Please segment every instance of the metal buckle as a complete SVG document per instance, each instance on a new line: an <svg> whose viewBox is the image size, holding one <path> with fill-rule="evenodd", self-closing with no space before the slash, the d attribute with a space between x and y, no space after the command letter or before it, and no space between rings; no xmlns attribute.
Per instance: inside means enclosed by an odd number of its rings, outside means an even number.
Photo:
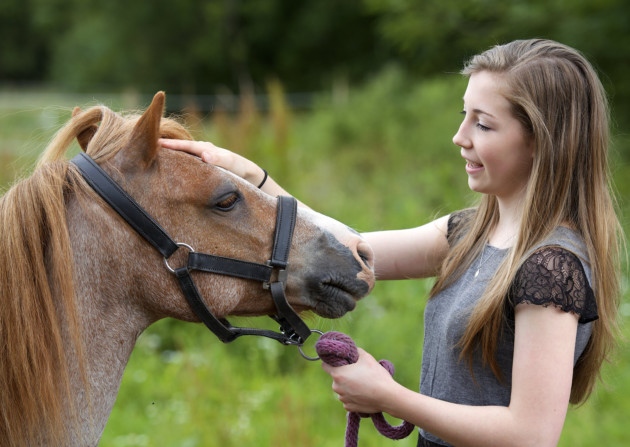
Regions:
<svg viewBox="0 0 630 447"><path fill-rule="evenodd" d="M267 290L270 288L270 284L276 282L280 282L285 286L288 278L288 273L287 269L283 269L274 267L273 271L277 272L275 281L270 279L268 282L262 282L263 289ZM266 265L273 267L270 260L266 261Z"/></svg>
<svg viewBox="0 0 630 447"><path fill-rule="evenodd" d="M303 350L303 344L299 344L298 346L298 350L301 356L305 359L309 361L316 361L320 359L320 358L317 354L315 357L306 355ZM320 335L320 338L323 334L323 332L317 329L311 329L311 333L316 333Z"/></svg>
<svg viewBox="0 0 630 447"><path fill-rule="evenodd" d="M179 247L183 247L188 248L189 252L194 253L195 251L191 246L185 243L184 243L179 242L175 244ZM174 274L175 273L175 269L174 269L169 265L168 260L166 257L163 259L166 267L170 272Z"/></svg>

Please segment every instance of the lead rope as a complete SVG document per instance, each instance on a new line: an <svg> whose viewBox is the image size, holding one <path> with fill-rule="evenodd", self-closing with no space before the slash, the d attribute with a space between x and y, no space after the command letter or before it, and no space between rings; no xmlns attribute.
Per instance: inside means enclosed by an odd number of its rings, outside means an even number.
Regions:
<svg viewBox="0 0 630 447"><path fill-rule="evenodd" d="M336 367L356 363L359 357L357 348L353 340L345 334L338 332L331 331L323 334L315 344L315 348L320 359L331 366ZM387 422L382 413L369 414L352 412L348 412L345 439L345 447L357 447L358 443L358 435L361 418L365 418L370 417L376 429L383 435L390 439L398 440L408 437L414 430L415 426L405 420L400 426L392 426ZM379 362L393 377L394 371L394 367L392 363L386 360L380 360Z"/></svg>

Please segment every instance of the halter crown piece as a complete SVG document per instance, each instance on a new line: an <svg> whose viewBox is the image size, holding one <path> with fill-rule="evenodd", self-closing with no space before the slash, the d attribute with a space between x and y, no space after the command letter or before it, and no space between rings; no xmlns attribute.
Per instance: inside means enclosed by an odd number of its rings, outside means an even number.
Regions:
<svg viewBox="0 0 630 447"><path fill-rule="evenodd" d="M287 262L297 214L297 202L293 197L278 196L276 225L273 248L271 258L266 264L261 264L196 252L190 245L174 241L158 223L104 171L90 156L82 152L71 160L91 187L141 236L163 255L166 267L178 280L181 289L192 310L203 323L223 342L230 342L242 335L257 335L274 339L284 344L301 346L310 335L311 331L289 304L284 291L287 275ZM226 319L219 319L212 314L203 301L189 272L194 270L260 281L265 289L269 289L278 313L270 317L280 324L280 333L268 330L232 326ZM169 265L168 260L182 246L189 251L186 265L175 269Z"/></svg>

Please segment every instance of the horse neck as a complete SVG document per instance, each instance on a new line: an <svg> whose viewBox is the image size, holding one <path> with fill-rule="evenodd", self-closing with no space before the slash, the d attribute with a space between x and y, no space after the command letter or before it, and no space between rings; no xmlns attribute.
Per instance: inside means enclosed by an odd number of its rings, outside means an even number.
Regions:
<svg viewBox="0 0 630 447"><path fill-rule="evenodd" d="M126 366L130 357L138 336L145 329L144 325L135 325L123 322L119 310L112 308L112 314L106 315L95 309L94 303L103 298L97 293L83 293L78 300L83 303L80 307L90 310L85 311L81 310L82 314L80 318L84 340L84 362L86 383L81 380L72 380L76 387L74 395L80 412L81 417L88 416L89 420L81 421L83 427L92 427L89 433L83 433L83 439L76 445L96 445L104 429L115 402ZM74 374L78 378L82 372L75 368ZM132 320L138 320L128 316Z"/></svg>
<svg viewBox="0 0 630 447"><path fill-rule="evenodd" d="M116 244L117 232L125 232L110 215L103 215L101 208L95 213L90 213L91 208L96 209L94 205L70 201L67 208L68 224L74 258L75 290L83 342L84 373L70 358L70 366L75 400L81 419L81 427L93 427L88 433L82 433L82 439L75 440L76 445L96 445L113 407L125 368L138 337L155 319L138 307L131 306L132 277L128 270L117 260L125 258L120 251L125 248Z"/></svg>

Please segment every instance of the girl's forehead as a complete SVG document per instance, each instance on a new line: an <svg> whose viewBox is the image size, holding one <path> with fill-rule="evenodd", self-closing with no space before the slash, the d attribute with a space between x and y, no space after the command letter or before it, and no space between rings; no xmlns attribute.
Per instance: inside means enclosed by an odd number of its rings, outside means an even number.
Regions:
<svg viewBox="0 0 630 447"><path fill-rule="evenodd" d="M463 98L465 108L482 112L488 115L495 116L511 111L510 104L503 94L505 85L501 76L490 72L483 71L470 75L467 87Z"/></svg>

